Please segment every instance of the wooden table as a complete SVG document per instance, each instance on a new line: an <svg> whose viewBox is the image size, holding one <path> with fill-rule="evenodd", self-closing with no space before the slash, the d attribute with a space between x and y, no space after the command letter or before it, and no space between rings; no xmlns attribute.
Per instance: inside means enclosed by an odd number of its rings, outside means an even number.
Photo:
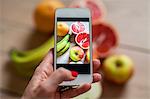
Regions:
<svg viewBox="0 0 150 99"><path fill-rule="evenodd" d="M148 0L103 0L106 7L107 11L106 21L113 24L117 29L119 33L120 39L120 43L119 47L116 52L119 53L123 53L129 55L133 60L135 64L135 72L133 78L123 87L119 86L115 86L108 83L103 84L104 87L103 92L102 99L150 99L150 79L149 75L150 65L150 35L148 30L150 23L148 13L149 15L148 8ZM23 50L34 48L42 43L47 39L45 35L34 33L33 26L32 13L36 4L41 0L0 0L0 6L1 10L0 19L0 46L1 44L0 51L0 68L1 72L0 77L0 94L2 99L6 99L19 97L19 93L22 93L28 81L23 79L24 78L19 77L13 73L12 63L10 61L8 53L13 48L17 48ZM62 0L66 3L69 2L66 0ZM29 44L32 45L33 46L29 46ZM40 42L37 41L40 40Z"/></svg>

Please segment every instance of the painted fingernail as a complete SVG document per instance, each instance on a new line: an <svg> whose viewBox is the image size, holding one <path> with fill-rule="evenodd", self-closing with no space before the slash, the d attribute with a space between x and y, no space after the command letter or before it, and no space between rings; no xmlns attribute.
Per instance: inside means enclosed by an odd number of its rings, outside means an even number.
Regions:
<svg viewBox="0 0 150 99"><path fill-rule="evenodd" d="M77 77L78 76L78 72L74 71L71 71L73 77Z"/></svg>

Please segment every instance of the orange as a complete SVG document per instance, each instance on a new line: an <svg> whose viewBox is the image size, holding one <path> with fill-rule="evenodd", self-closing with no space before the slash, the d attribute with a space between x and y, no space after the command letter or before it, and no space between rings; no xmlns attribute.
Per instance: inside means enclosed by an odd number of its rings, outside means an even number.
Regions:
<svg viewBox="0 0 150 99"><path fill-rule="evenodd" d="M60 36L65 36L69 31L69 26L64 22L58 22L57 25L57 35Z"/></svg>
<svg viewBox="0 0 150 99"><path fill-rule="evenodd" d="M34 12L34 18L36 29L41 32L50 33L52 33L54 29L54 23L55 11L57 8L61 8L64 7L64 4L58 0L41 0L43 1L39 3L36 8Z"/></svg>

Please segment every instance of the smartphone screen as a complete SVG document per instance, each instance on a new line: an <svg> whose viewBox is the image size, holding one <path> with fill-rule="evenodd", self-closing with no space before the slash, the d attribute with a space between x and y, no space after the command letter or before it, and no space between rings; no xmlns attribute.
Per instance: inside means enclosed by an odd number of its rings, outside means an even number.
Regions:
<svg viewBox="0 0 150 99"><path fill-rule="evenodd" d="M63 67L70 70L71 71L76 71L80 74L90 74L90 50L92 49L90 46L90 35L91 37L90 29L90 25L89 18L73 18L57 17L56 26L56 62L56 69L60 67Z"/></svg>

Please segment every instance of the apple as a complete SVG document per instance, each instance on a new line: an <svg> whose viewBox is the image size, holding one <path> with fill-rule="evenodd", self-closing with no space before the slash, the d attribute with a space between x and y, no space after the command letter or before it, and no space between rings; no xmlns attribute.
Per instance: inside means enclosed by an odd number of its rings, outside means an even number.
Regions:
<svg viewBox="0 0 150 99"><path fill-rule="evenodd" d="M90 60L90 53L89 48L86 53L86 60L89 64Z"/></svg>
<svg viewBox="0 0 150 99"><path fill-rule="evenodd" d="M133 74L134 69L133 65L133 61L126 55L125 55L121 54L123 55L114 55L110 56L104 60L102 70L106 79L109 81L110 81L116 84L123 84L127 82L131 77Z"/></svg>
<svg viewBox="0 0 150 99"><path fill-rule="evenodd" d="M70 53L70 58L73 59L71 60L76 62L79 61L84 57L84 53L83 49L78 46L75 46L71 48Z"/></svg>
<svg viewBox="0 0 150 99"><path fill-rule="evenodd" d="M69 29L69 26L64 22L57 22L57 35L60 36L64 36L68 33Z"/></svg>

